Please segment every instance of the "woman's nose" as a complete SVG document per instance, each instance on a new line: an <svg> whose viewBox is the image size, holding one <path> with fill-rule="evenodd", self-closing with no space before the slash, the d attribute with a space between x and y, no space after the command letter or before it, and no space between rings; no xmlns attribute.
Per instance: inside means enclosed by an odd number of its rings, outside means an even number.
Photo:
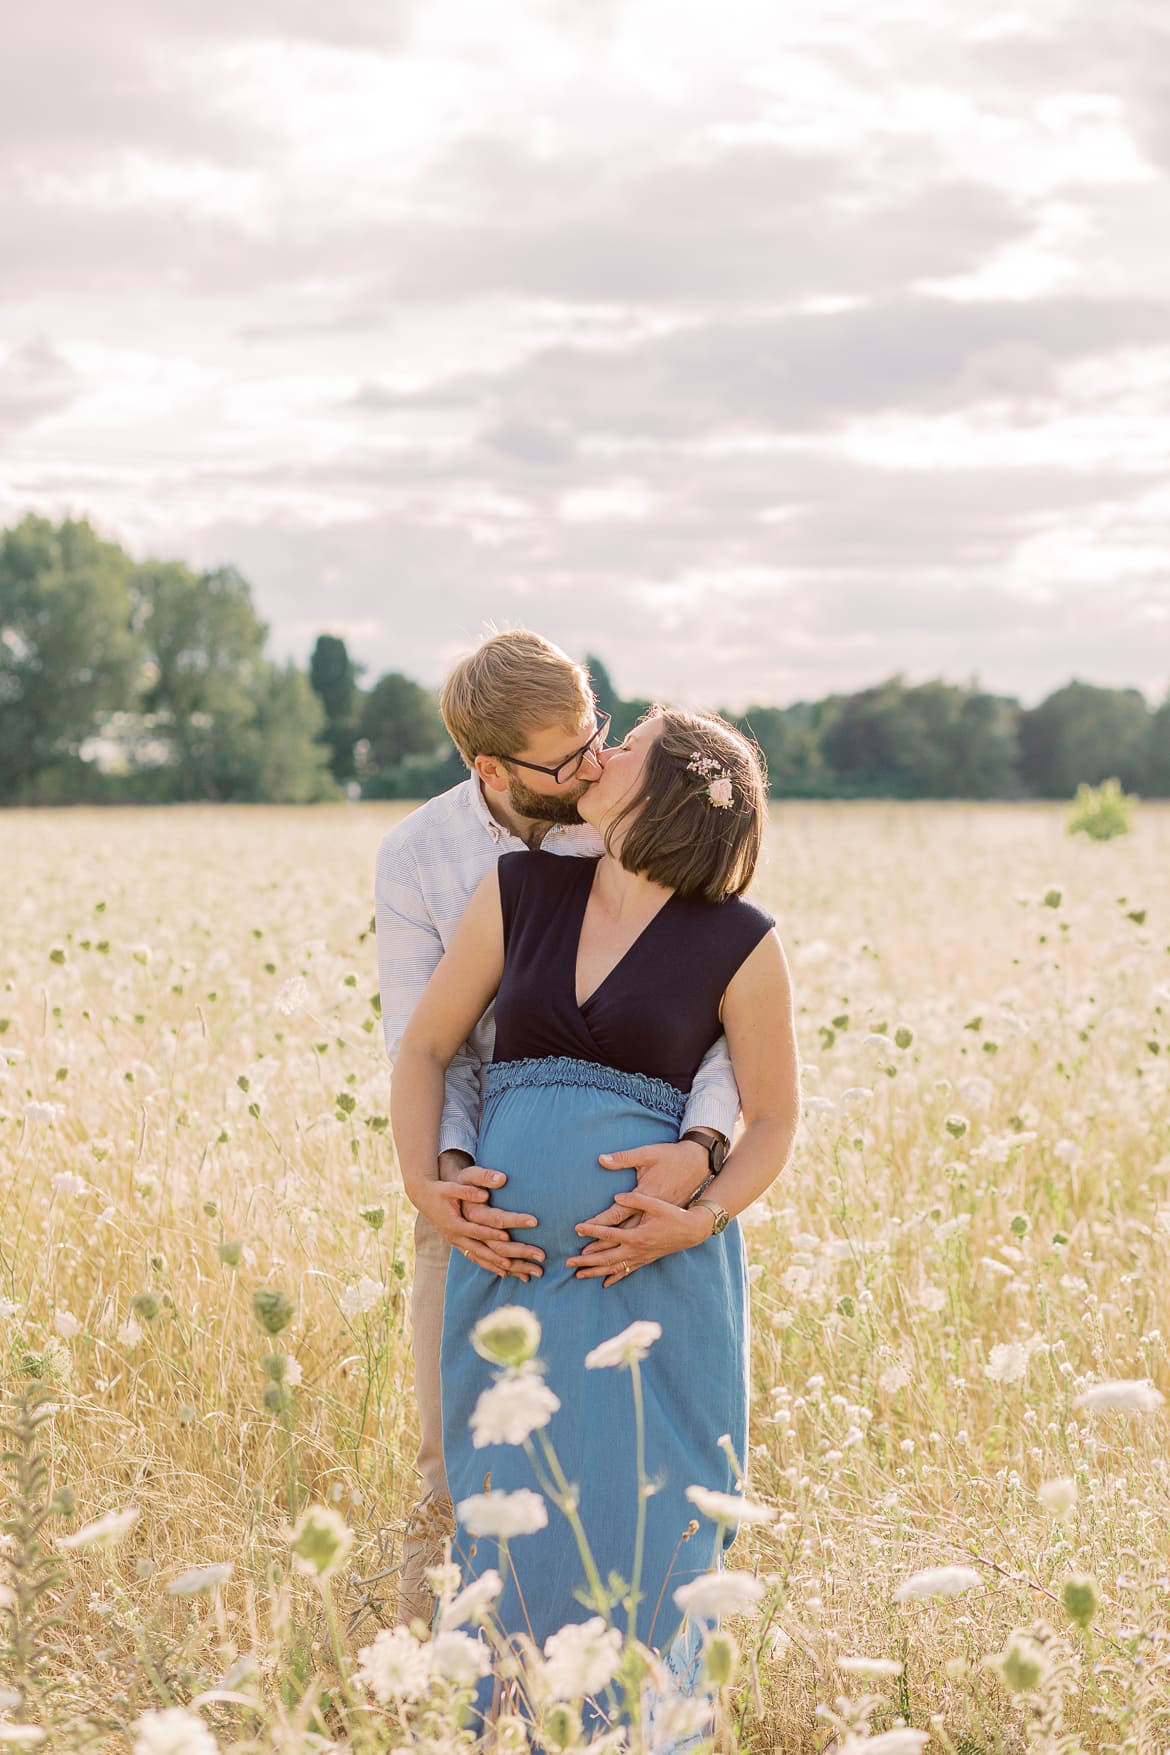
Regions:
<svg viewBox="0 0 1170 1755"><path fill-rule="evenodd" d="M599 779L604 768L608 752L594 748L588 751L582 759L578 774L580 778L593 782Z"/></svg>

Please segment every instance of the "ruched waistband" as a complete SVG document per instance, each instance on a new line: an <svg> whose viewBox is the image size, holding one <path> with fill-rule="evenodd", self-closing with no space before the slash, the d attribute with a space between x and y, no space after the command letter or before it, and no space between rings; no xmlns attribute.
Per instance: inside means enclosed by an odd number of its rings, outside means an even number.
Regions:
<svg viewBox="0 0 1170 1755"><path fill-rule="evenodd" d="M571 1057L545 1057L490 1063L486 1072L485 1104L508 1090L544 1086L576 1086L608 1091L633 1101L674 1123L682 1120L689 1098L666 1080Z"/></svg>

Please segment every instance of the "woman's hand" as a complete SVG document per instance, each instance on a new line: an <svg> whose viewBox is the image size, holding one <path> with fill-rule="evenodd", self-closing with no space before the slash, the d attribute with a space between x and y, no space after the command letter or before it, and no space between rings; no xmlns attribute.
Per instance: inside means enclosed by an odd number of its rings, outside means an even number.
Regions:
<svg viewBox="0 0 1170 1755"><path fill-rule="evenodd" d="M648 1263L700 1244L713 1234L713 1216L706 1207L687 1209L636 1191L616 1194L614 1203L625 1211L627 1218L638 1217L635 1224L604 1225L594 1221L576 1226L578 1233L594 1239L585 1253L569 1259L566 1266L576 1269L576 1278L602 1278L606 1288Z"/></svg>
<svg viewBox="0 0 1170 1755"><path fill-rule="evenodd" d="M538 1222L533 1215L507 1212L489 1206L491 1191L502 1187L507 1179L503 1173L473 1165L460 1170L456 1180L429 1180L411 1193L415 1205L453 1248L498 1277L516 1277L524 1281L541 1275L544 1251L532 1245L512 1241L510 1229L534 1227Z"/></svg>

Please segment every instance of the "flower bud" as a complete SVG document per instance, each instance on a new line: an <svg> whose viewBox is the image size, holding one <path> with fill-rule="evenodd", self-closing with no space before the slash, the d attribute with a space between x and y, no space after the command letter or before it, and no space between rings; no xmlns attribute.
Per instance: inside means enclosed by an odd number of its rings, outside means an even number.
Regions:
<svg viewBox="0 0 1170 1755"><path fill-rule="evenodd" d="M216 1247L216 1253L223 1264L233 1269L237 1268L241 1260L243 1252L243 1242L237 1239L219 1242Z"/></svg>
<svg viewBox="0 0 1170 1755"><path fill-rule="evenodd" d="M472 1343L476 1352L489 1362L515 1368L525 1364L534 1357L540 1342L541 1328L538 1318L524 1306L502 1306L479 1321L472 1332Z"/></svg>
<svg viewBox="0 0 1170 1755"><path fill-rule="evenodd" d="M385 1221L385 1208L381 1205L372 1205L359 1208L359 1215L362 1219L373 1231L377 1232L381 1230Z"/></svg>
<svg viewBox="0 0 1170 1755"><path fill-rule="evenodd" d="M158 1316L160 1308L158 1299L152 1293L140 1293L131 1298L131 1308L134 1314L149 1322L154 1320Z"/></svg>
<svg viewBox="0 0 1170 1755"><path fill-rule="evenodd" d="M998 1660L998 1666L1004 1686L1012 1693L1032 1692L1043 1679L1046 1667L1044 1654L1036 1642L1023 1632L1013 1633Z"/></svg>
<svg viewBox="0 0 1170 1755"><path fill-rule="evenodd" d="M354 1542L353 1532L337 1512L323 1505L310 1505L302 1514L292 1533L291 1550L300 1570L322 1577L330 1576L344 1562Z"/></svg>
<svg viewBox="0 0 1170 1755"><path fill-rule="evenodd" d="M252 1300L253 1311L258 1322L269 1335L276 1336L290 1323L295 1311L295 1302L282 1291L270 1288L262 1288L254 1292Z"/></svg>
<svg viewBox="0 0 1170 1755"><path fill-rule="evenodd" d="M563 1703L558 1703L550 1708L544 1719L544 1737L547 1748L555 1751L571 1748L579 1743L582 1732L581 1720L575 1708Z"/></svg>
<svg viewBox="0 0 1170 1755"><path fill-rule="evenodd" d="M1062 1604L1072 1620L1083 1629L1088 1627L1098 1610L1099 1604L1094 1578L1087 1575L1071 1575L1066 1579L1062 1591Z"/></svg>
<svg viewBox="0 0 1170 1755"><path fill-rule="evenodd" d="M703 1673L705 1681L714 1688L722 1688L732 1685L738 1669L739 1653L735 1640L728 1634L719 1632L709 1635L705 1645Z"/></svg>

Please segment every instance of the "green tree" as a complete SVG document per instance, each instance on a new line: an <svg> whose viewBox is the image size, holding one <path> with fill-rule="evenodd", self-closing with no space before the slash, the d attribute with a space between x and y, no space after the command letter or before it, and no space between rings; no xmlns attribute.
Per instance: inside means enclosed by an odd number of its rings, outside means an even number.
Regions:
<svg viewBox="0 0 1170 1755"><path fill-rule="evenodd" d="M1074 680L1046 698L1039 706L1020 715L1021 762L1024 780L1030 791L1041 796L1070 797L1080 784L1096 785L1108 777L1116 777L1126 791L1142 791L1145 787L1150 748L1151 716L1143 695L1136 689L1108 689Z"/></svg>
<svg viewBox="0 0 1170 1755"><path fill-rule="evenodd" d="M805 797L821 795L829 780L819 747L819 741L808 707L802 703L786 709L753 705L741 716L723 715L759 745L767 767L769 795L775 797Z"/></svg>
<svg viewBox="0 0 1170 1755"><path fill-rule="evenodd" d="M1015 705L975 690L933 681L910 688L896 676L879 685L839 700L825 725L820 748L842 791L908 797L1010 796L1018 787Z"/></svg>
<svg viewBox="0 0 1170 1755"><path fill-rule="evenodd" d="M342 782L352 779L355 773L354 745L357 739L360 693L357 680L361 669L351 659L344 639L330 634L320 634L317 639L310 659L309 679L324 708L323 734L330 751L330 768L335 779Z"/></svg>
<svg viewBox="0 0 1170 1755"><path fill-rule="evenodd" d="M46 518L30 515L0 537L0 799L13 799L40 776L76 763L84 741L98 730L105 715L132 697L143 648L131 625L132 561L118 545L101 540L87 522L68 520L56 527Z"/></svg>
<svg viewBox="0 0 1170 1755"><path fill-rule="evenodd" d="M283 667L267 665L259 687L254 731L257 743L256 797L270 802L311 803L338 796L331 772L330 747L323 739L326 729L326 712L307 675L290 662Z"/></svg>
<svg viewBox="0 0 1170 1755"><path fill-rule="evenodd" d="M149 654L149 678L142 705L153 720L155 735L169 743L171 754L170 784L173 796L184 799L230 800L257 796L261 753L257 711L267 679L263 654L268 629L255 613L248 583L232 568L197 575L181 563L150 562L137 569L135 585L137 599L136 620Z"/></svg>
<svg viewBox="0 0 1170 1755"><path fill-rule="evenodd" d="M397 796L394 777L408 757L445 757L446 733L435 694L400 673L384 673L362 700L358 727L360 756L364 790L370 796Z"/></svg>
<svg viewBox="0 0 1170 1755"><path fill-rule="evenodd" d="M1166 697L1151 717L1150 725L1147 770L1147 790L1154 797L1170 797L1170 691Z"/></svg>

